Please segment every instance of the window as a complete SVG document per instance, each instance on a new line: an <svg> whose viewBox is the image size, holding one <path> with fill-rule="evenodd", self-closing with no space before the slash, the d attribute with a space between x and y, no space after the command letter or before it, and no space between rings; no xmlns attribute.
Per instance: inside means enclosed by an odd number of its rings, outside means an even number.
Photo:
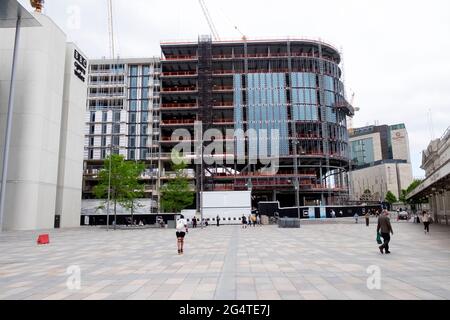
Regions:
<svg viewBox="0 0 450 320"><path fill-rule="evenodd" d="M107 122L107 112L105 111L103 112L102 113L102 120L103 122Z"/></svg>
<svg viewBox="0 0 450 320"><path fill-rule="evenodd" d="M143 75L149 75L150 73L150 66L148 65L144 65L143 68Z"/></svg>
<svg viewBox="0 0 450 320"><path fill-rule="evenodd" d="M106 134L107 132L107 125L102 125L102 134Z"/></svg>
<svg viewBox="0 0 450 320"><path fill-rule="evenodd" d="M134 112L130 112L129 115L129 122L132 123L136 123L136 113Z"/></svg>
<svg viewBox="0 0 450 320"><path fill-rule="evenodd" d="M120 132L120 124L114 124L113 127L113 133L115 134L119 134Z"/></svg>
<svg viewBox="0 0 450 320"><path fill-rule="evenodd" d="M141 128L141 134L143 135L147 135L147 131L148 127L147 125L142 125Z"/></svg>
<svg viewBox="0 0 450 320"><path fill-rule="evenodd" d="M106 136L102 137L102 146L106 146L106 137L104 137Z"/></svg>
<svg viewBox="0 0 450 320"><path fill-rule="evenodd" d="M102 149L104 150L101 150L101 157L102 159L106 158L106 150Z"/></svg>
<svg viewBox="0 0 450 320"><path fill-rule="evenodd" d="M134 160L135 158L135 150L129 150L129 160Z"/></svg>
<svg viewBox="0 0 450 320"><path fill-rule="evenodd" d="M90 134L94 134L95 130L95 126L93 125L91 125L90 128Z"/></svg>
<svg viewBox="0 0 450 320"><path fill-rule="evenodd" d="M142 79L142 87L148 87L149 85L149 78L148 76L144 76Z"/></svg>
<svg viewBox="0 0 450 320"><path fill-rule="evenodd" d="M148 110L148 106L149 102L148 100L142 100L141 103L141 110L145 110L144 111Z"/></svg>
<svg viewBox="0 0 450 320"><path fill-rule="evenodd" d="M136 100L132 100L131 102L130 100L130 111L136 111L137 107L137 102Z"/></svg>
<svg viewBox="0 0 450 320"><path fill-rule="evenodd" d="M118 136L113 136L113 145L115 146L119 146L120 137Z"/></svg>
<svg viewBox="0 0 450 320"><path fill-rule="evenodd" d="M116 112L118 111L114 112L113 117L114 122L120 122L120 118L121 118L120 112Z"/></svg>
<svg viewBox="0 0 450 320"><path fill-rule="evenodd" d="M93 159L93 150L91 149L90 148L88 158L91 159Z"/></svg>
<svg viewBox="0 0 450 320"><path fill-rule="evenodd" d="M137 86L137 77L131 77L129 82L129 86L133 88L136 88Z"/></svg>
<svg viewBox="0 0 450 320"><path fill-rule="evenodd" d="M148 94L149 92L148 88L143 88L142 91L142 99L146 99L148 98Z"/></svg>
<svg viewBox="0 0 450 320"><path fill-rule="evenodd" d="M91 137L90 140L90 146L93 146L94 144L94 137Z"/></svg>
<svg viewBox="0 0 450 320"><path fill-rule="evenodd" d="M95 112L91 112L90 115L90 120L91 122L95 122Z"/></svg>
<svg viewBox="0 0 450 320"><path fill-rule="evenodd" d="M142 112L141 115L141 122L145 123L148 122L148 112Z"/></svg>
<svg viewBox="0 0 450 320"><path fill-rule="evenodd" d="M141 154L141 158L142 160L146 160L147 158L148 150L146 149L142 149Z"/></svg>
<svg viewBox="0 0 450 320"><path fill-rule="evenodd" d="M133 88L134 89L130 89L130 99L137 99L137 89Z"/></svg>
<svg viewBox="0 0 450 320"><path fill-rule="evenodd" d="M132 148L136 147L136 139L135 137L131 137L130 140L129 147L134 147Z"/></svg>
<svg viewBox="0 0 450 320"><path fill-rule="evenodd" d="M136 125L130 125L129 128L129 135L135 135L136 133Z"/></svg>
<svg viewBox="0 0 450 320"><path fill-rule="evenodd" d="M137 76L138 74L138 66L131 66L130 69L130 75L133 76Z"/></svg>

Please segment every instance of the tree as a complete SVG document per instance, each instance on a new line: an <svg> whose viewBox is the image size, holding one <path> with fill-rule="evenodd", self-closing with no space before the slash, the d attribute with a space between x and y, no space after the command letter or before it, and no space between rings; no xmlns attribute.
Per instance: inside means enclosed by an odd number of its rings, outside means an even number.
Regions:
<svg viewBox="0 0 450 320"><path fill-rule="evenodd" d="M176 174L175 178L167 182L161 189L161 206L164 211L173 212L179 212L193 203L194 197L194 193L191 189L189 185L189 181L184 173L184 169L186 168L186 163L182 161L172 161L172 169Z"/></svg>
<svg viewBox="0 0 450 320"><path fill-rule="evenodd" d="M421 184L423 180L419 179L416 179L407 187L406 192L408 194L410 193L415 189Z"/></svg>
<svg viewBox="0 0 450 320"><path fill-rule="evenodd" d="M397 199L395 195L390 191L389 190L386 194L385 199L388 203L392 205L393 203L397 202Z"/></svg>
<svg viewBox="0 0 450 320"><path fill-rule="evenodd" d="M143 192L143 186L138 182L138 178L145 168L143 164L130 161L125 161L123 156L114 154L106 158L104 162L104 168L99 173L99 183L94 187L93 192L97 198L103 199L107 198L109 182L110 182L110 197L114 204L114 218L116 222L117 212L117 203L128 209L134 210L138 204L136 200L137 198L142 196ZM111 175L109 169L111 166ZM107 200L103 201L106 203Z"/></svg>
<svg viewBox="0 0 450 320"><path fill-rule="evenodd" d="M406 199L407 194L408 194L406 190L404 188L403 190L402 188L401 193L398 200L404 204L407 204L408 201Z"/></svg>

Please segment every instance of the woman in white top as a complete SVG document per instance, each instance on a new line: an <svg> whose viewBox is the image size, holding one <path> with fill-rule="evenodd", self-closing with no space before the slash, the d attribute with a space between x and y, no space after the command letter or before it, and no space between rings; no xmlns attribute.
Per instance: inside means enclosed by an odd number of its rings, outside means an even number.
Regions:
<svg viewBox="0 0 450 320"><path fill-rule="evenodd" d="M425 234L429 233L429 227L431 220L431 216L428 212L424 211L423 212L423 216L422 220L424 224L424 232Z"/></svg>
<svg viewBox="0 0 450 320"><path fill-rule="evenodd" d="M183 254L183 250L184 240L185 234L189 232L188 231L187 221L185 220L183 215L180 215L180 218L177 220L176 225L176 234L177 240L178 254Z"/></svg>

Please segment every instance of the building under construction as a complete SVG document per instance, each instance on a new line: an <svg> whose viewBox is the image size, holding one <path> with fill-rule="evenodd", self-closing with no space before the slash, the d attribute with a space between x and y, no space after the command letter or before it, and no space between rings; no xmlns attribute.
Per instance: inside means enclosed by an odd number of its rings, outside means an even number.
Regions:
<svg viewBox="0 0 450 320"><path fill-rule="evenodd" d="M339 52L332 46L321 41L305 40L260 40L212 41L210 37L201 37L195 42L161 42L162 51L160 144L161 150L160 158L162 169L170 169L170 151L181 141L171 136L176 129L185 129L191 133L191 139L182 138L184 143L193 142L191 150L192 158L199 158L199 153L194 143L200 141L203 150L211 141L223 143L223 151L209 156L226 159L225 163L210 164L202 150L201 157L202 161L190 164L197 192L220 190L251 190L255 207L257 202L278 200L282 206L307 205L330 205L343 203L348 198L348 187L346 173L349 163L349 153L346 117L354 114L352 106L346 101L339 64L341 60ZM277 150L271 150L270 156L278 156L276 172L269 174L263 170L264 163L252 161L251 153L256 149L271 149L271 132L277 132ZM220 130L222 137L218 139L194 136L194 127L198 122L202 123L202 134L211 128ZM256 140L247 135L238 137L227 129L258 132ZM239 148L244 151L243 159L236 156ZM228 147L231 140L233 148Z"/></svg>

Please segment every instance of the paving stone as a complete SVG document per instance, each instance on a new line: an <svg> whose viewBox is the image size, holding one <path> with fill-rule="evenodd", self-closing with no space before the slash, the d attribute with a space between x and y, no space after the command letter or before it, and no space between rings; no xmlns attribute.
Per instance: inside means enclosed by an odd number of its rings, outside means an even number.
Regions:
<svg viewBox="0 0 450 320"><path fill-rule="evenodd" d="M404 222L392 222L395 233L390 243L392 255L380 255L375 241L376 225L372 224L367 228L361 224L305 224L299 229L280 229L275 226L242 229L238 226L223 226L219 228L191 229L185 240L185 254L177 255L174 230L167 229L159 230L152 229L131 231L127 230L106 231L97 227L49 230L52 242L45 246L37 246L34 241L36 231L2 232L0 238L0 299L158 299L162 300L169 299L248 299L252 300L297 299L450 299L450 228L433 224L431 235L424 235L420 225ZM75 266L80 269L81 290L67 290L67 281L75 275L66 272ZM379 268L381 289L370 290L367 286L371 268Z"/></svg>

